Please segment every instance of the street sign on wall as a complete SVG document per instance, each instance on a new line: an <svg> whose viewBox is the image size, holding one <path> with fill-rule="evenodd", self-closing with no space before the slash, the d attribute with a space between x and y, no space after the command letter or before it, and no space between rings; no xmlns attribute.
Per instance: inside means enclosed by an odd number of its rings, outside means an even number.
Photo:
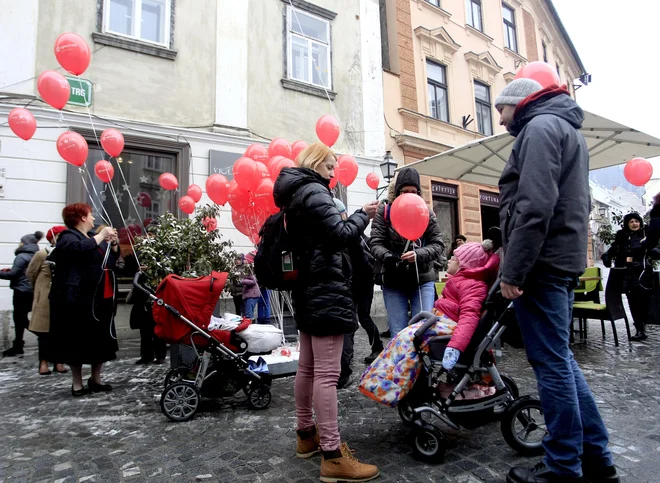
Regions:
<svg viewBox="0 0 660 483"><path fill-rule="evenodd" d="M217 150L209 150L209 175L216 174L223 174L230 182L233 178L233 165L241 156L241 154Z"/></svg>
<svg viewBox="0 0 660 483"><path fill-rule="evenodd" d="M84 107L90 107L92 104L92 85L91 81L82 78L65 76L71 88L70 98L69 99L68 104Z"/></svg>

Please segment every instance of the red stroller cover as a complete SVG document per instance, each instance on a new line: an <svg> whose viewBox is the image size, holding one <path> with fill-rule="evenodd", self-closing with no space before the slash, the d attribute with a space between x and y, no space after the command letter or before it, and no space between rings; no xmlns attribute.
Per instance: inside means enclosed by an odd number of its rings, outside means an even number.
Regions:
<svg viewBox="0 0 660 483"><path fill-rule="evenodd" d="M186 278L175 275L169 275L161 282L156 291L156 296L180 312L182 316L189 320L202 331L208 326L215 307L227 281L228 273L214 272L209 276L194 278ZM163 306L154 303L153 308L153 316L155 323L155 335L168 343L189 343L189 336L195 330Z"/></svg>

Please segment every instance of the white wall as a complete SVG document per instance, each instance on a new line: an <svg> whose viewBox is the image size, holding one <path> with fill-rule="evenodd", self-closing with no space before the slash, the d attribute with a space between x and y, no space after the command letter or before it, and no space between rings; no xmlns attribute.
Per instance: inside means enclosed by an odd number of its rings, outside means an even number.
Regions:
<svg viewBox="0 0 660 483"><path fill-rule="evenodd" d="M34 94L36 90L35 72L36 66L37 33L39 9L38 0L0 0L0 59L0 92L8 92L26 94ZM13 85L7 89L3 87Z"/></svg>

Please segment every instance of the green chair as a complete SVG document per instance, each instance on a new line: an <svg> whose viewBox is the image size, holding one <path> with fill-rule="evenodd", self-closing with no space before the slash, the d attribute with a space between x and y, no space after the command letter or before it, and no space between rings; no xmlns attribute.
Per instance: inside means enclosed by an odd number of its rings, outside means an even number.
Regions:
<svg viewBox="0 0 660 483"><path fill-rule="evenodd" d="M602 283L602 277L599 267L588 267L580 278L594 278L594 280L588 280L581 282L574 292L576 296L575 298L576 302L583 302L588 301L596 303L600 303L600 297L599 293L604 290Z"/></svg>
<svg viewBox="0 0 660 483"><path fill-rule="evenodd" d="M439 282L435 284L435 287L438 298L439 298L442 296L442 292L444 289L446 285L446 282Z"/></svg>

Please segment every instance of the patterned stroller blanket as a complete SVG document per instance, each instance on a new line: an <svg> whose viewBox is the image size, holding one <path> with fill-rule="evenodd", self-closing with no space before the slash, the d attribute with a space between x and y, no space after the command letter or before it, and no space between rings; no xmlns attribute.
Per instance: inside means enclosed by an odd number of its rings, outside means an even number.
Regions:
<svg viewBox="0 0 660 483"><path fill-rule="evenodd" d="M387 406L394 407L406 396L413 386L421 370L422 363L414 345L414 332L425 322L423 321L407 327L392 338L386 348L379 356L366 370L360 379L359 390L368 397ZM442 314L438 314L440 318L437 323L424 334L422 348L425 348L432 337L444 335L452 335L457 323Z"/></svg>

